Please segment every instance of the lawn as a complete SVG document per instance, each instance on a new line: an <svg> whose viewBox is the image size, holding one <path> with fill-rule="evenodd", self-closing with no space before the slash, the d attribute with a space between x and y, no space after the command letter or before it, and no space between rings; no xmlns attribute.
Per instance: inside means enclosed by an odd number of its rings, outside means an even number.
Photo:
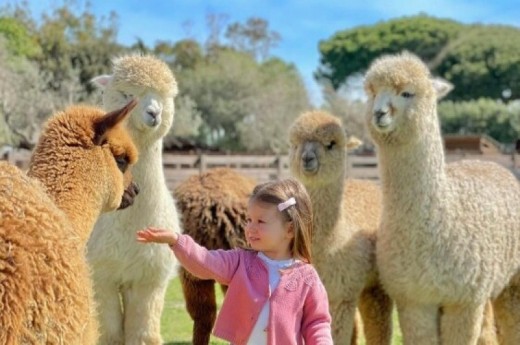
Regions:
<svg viewBox="0 0 520 345"><path fill-rule="evenodd" d="M165 345L186 345L191 344L191 338L193 323L191 319L186 311L179 279L175 278L171 282L167 291L161 323L162 334ZM397 321L394 315L394 336L392 344L397 345L402 344L402 339L400 331L397 326ZM210 344L227 344L227 343L212 337ZM221 290L217 288L217 300L220 306L222 300ZM364 340L361 340L359 344L364 345Z"/></svg>

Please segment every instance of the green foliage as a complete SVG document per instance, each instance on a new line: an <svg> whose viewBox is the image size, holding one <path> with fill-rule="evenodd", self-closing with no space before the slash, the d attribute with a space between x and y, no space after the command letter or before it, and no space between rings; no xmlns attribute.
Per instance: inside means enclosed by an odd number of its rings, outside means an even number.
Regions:
<svg viewBox="0 0 520 345"><path fill-rule="evenodd" d="M154 49L154 54L172 66L176 70L193 69L200 63L201 63L204 57L204 53L200 44L196 41L189 39L184 39L174 43L162 41L157 42Z"/></svg>
<svg viewBox="0 0 520 345"><path fill-rule="evenodd" d="M246 52L258 60L263 60L268 57L272 48L277 46L282 37L277 32L269 30L267 21L261 18L252 17L247 20L245 24L238 22L230 24L227 28L225 36L229 41L231 47L238 51Z"/></svg>
<svg viewBox="0 0 520 345"><path fill-rule="evenodd" d="M457 37L463 26L455 21L435 18L424 15L409 17L404 17L384 22L371 26L362 26L339 32L329 39L320 42L319 46L320 54L320 66L316 75L320 79L327 79L335 89L338 89L348 76L366 70L372 60L384 53L395 53L405 50L412 51L425 60L432 60L437 54L444 47L453 39Z"/></svg>
<svg viewBox="0 0 520 345"><path fill-rule="evenodd" d="M39 77L37 66L22 56L14 56L9 49L4 49L8 41L0 34L0 95L0 146L5 144L17 147L32 148L37 138L42 123L51 112L55 105L59 104L55 94L44 91L44 82Z"/></svg>
<svg viewBox="0 0 520 345"><path fill-rule="evenodd" d="M446 97L453 100L465 100L483 97L509 99L520 99L520 29L514 27L481 25L464 25L450 20L440 19L420 15L412 17L405 17L380 23L369 27L365 26L339 32L330 39L320 42L320 66L316 74L318 79L329 81L335 89L339 88L349 76L366 70L373 59L385 53L395 53L405 50L413 52L427 62L433 73L446 79L455 85L455 90Z"/></svg>
<svg viewBox="0 0 520 345"><path fill-rule="evenodd" d="M511 102L508 104L488 98L481 98L476 100L456 102L452 101L444 101L439 104L438 111L440 118L443 133L480 134L486 134L498 141L502 143L511 143L520 137L520 101Z"/></svg>
<svg viewBox="0 0 520 345"><path fill-rule="evenodd" d="M6 47L15 57L20 56L29 58L33 58L41 54L41 50L35 38L21 21L13 17L0 17L0 34L6 38L7 42Z"/></svg>
<svg viewBox="0 0 520 345"><path fill-rule="evenodd" d="M117 30L117 17L116 13L111 13L107 25L103 25L103 17L100 21L87 9L81 13L76 14L72 8L65 5L57 8L50 14L43 14L42 23L38 30L38 38L43 54L42 58L38 62L43 73L49 76L49 87L55 90L63 89L66 83L72 80L81 85L82 92L86 95L82 96L77 100L82 100L93 91L93 87L89 84L90 79L97 75L107 71L110 64L110 59L123 50L116 42Z"/></svg>
<svg viewBox="0 0 520 345"><path fill-rule="evenodd" d="M202 143L230 150L250 150L278 152L285 146L285 130L295 116L310 104L301 78L294 67L278 59L270 59L260 64L247 53L225 48L214 51L193 69L180 70L177 74L182 95L187 95L194 101L203 121L201 126L199 139Z"/></svg>
<svg viewBox="0 0 520 345"><path fill-rule="evenodd" d="M520 99L520 29L512 27L500 26L483 26L479 25L469 27L462 31L457 39L451 42L441 61L436 67L434 72L444 77L455 85L454 90L448 95L448 99L461 100L467 100L480 97L486 97L496 99ZM510 97L504 96L505 92L510 92Z"/></svg>

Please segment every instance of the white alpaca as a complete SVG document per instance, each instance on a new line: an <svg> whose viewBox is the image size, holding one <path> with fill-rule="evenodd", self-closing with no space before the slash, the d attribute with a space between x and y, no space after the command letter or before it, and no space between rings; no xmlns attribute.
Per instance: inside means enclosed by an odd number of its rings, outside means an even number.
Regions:
<svg viewBox="0 0 520 345"><path fill-rule="evenodd" d="M114 109L119 107L131 97L135 97L140 101L127 121L127 127L138 149L140 160L133 170L134 180L140 188L140 196L133 206L124 211L104 215L98 220L88 245L88 259L92 267L100 324L100 344L158 344L162 344L160 333L160 322L165 292L169 280L176 271L176 261L168 247L159 245L143 246L135 241L135 231L152 225L180 232L180 227L175 202L165 183L162 160L162 139L171 127L174 116L174 98L177 93L177 86L173 74L166 64L151 56L126 56L114 60L113 74L100 76L93 79L93 83L103 88L103 106L107 109Z"/></svg>
<svg viewBox="0 0 520 345"><path fill-rule="evenodd" d="M426 66L415 56L405 53L401 55L382 57L373 63L366 75L365 89L369 97L366 118L366 123L378 149L383 191L383 210L381 228L378 234L377 261L381 280L385 288L396 303L405 344L459 345L476 344L481 328L483 311L487 301L492 299L500 339L503 344L520 344L520 186L518 180L506 169L496 164L478 161L463 161L446 165L436 108L437 96L445 91L445 84L432 79Z"/></svg>

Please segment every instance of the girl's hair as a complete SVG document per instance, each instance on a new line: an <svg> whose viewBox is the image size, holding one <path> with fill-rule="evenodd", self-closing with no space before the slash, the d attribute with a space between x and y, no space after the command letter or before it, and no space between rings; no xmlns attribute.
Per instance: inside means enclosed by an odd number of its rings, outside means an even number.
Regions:
<svg viewBox="0 0 520 345"><path fill-rule="evenodd" d="M250 198L250 202L258 201L275 205L285 202L292 197L296 200L296 204L288 207L281 212L285 220L292 223L294 234L294 238L290 246L293 257L311 263L311 248L313 225L311 200L304 186L297 180L293 178L288 178L281 180L273 181L257 185L254 189Z"/></svg>

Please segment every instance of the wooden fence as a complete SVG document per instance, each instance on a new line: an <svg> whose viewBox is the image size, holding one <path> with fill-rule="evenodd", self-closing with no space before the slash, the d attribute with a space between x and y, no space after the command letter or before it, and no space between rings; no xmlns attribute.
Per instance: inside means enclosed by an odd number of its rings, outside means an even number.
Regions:
<svg viewBox="0 0 520 345"><path fill-rule="evenodd" d="M186 155L166 153L163 156L164 172L168 186L172 189L191 175L198 174L216 167L230 167L261 182L289 176L288 156L266 155ZM379 179L379 173L377 167L377 158L373 156L366 156L348 155L347 173L349 177L375 180ZM473 159L493 161L504 166L512 171L520 178L520 154L513 155L491 154L482 155L448 154L446 158L447 163L463 159ZM12 163L23 169L27 169L30 152L14 150L6 158Z"/></svg>

